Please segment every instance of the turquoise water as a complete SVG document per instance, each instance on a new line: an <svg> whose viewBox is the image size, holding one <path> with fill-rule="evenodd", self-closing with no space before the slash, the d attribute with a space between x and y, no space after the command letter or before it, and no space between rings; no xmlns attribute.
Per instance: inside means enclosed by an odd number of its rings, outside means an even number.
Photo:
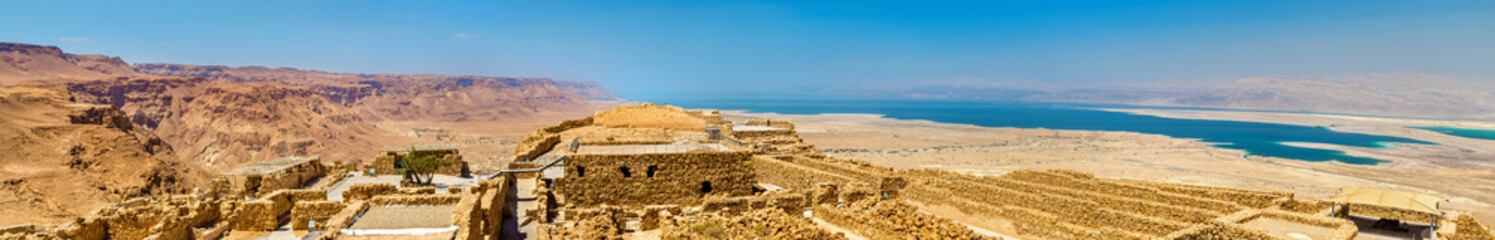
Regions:
<svg viewBox="0 0 1495 240"><path fill-rule="evenodd" d="M949 123L959 123L990 127L1004 127L1133 132L1165 135L1180 138L1200 139L1222 148L1245 150L1248 154L1310 161L1337 161L1346 163L1371 165L1386 161L1377 159L1352 156L1333 150L1287 146L1281 142L1301 142L1372 148L1387 147L1384 143L1400 143L1433 144L1428 142L1398 137L1339 132L1317 127L1252 122L1178 119L1087 109L1092 108L1136 108L1126 106L1021 102L920 101L910 100L782 99L728 99L700 97L694 98L655 99L650 101L690 108L727 109L790 114L851 113L878 114L897 119L918 119Z"/></svg>
<svg viewBox="0 0 1495 240"><path fill-rule="evenodd" d="M1427 130L1454 136L1469 138L1492 140L1495 140L1495 130L1483 129L1462 128L1448 127L1409 127L1411 128Z"/></svg>

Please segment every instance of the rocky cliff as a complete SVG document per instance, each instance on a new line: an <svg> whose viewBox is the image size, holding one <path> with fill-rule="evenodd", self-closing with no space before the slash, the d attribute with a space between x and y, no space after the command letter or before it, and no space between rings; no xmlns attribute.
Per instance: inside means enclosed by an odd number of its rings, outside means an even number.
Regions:
<svg viewBox="0 0 1495 240"><path fill-rule="evenodd" d="M70 84L68 88L80 102L113 105L129 113L131 121L151 129L173 146L187 159L224 172L244 164L290 156L319 156L327 160L352 160L373 155L381 131L359 114L340 104L330 101L315 90L276 83L247 83L212 81L202 78L149 77L106 80Z"/></svg>
<svg viewBox="0 0 1495 240"><path fill-rule="evenodd" d="M46 46L16 43L0 42L0 85L8 85L27 82L60 81L105 78L117 76L128 76L139 75L131 66L119 58L100 55L78 55L66 53L54 46Z"/></svg>
<svg viewBox="0 0 1495 240"><path fill-rule="evenodd" d="M212 174L192 163L181 162L171 147L147 129L133 124L124 112L112 106L76 103L65 89L54 86L23 85L0 87L0 140L0 177L0 217L0 227L23 223L59 223L88 213L112 202L138 196L167 193L183 193L205 185Z"/></svg>
<svg viewBox="0 0 1495 240"><path fill-rule="evenodd" d="M527 78L406 74L361 74L335 73L287 68L203 66L154 63L135 64L136 71L152 75L200 77L231 82L277 82L310 88L329 100L364 111L372 118L395 120L462 122L478 120L489 121L524 119L545 109L565 109L583 106L594 100L611 100L619 97L591 82L554 80L547 78Z"/></svg>

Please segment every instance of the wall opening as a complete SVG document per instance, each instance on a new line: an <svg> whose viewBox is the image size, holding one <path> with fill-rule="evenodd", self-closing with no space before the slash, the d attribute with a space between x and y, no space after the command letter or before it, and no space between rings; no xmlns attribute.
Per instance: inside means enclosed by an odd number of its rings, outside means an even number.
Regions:
<svg viewBox="0 0 1495 240"><path fill-rule="evenodd" d="M646 173L647 177L650 178L654 177L655 173L657 169L657 166L648 166Z"/></svg>
<svg viewBox="0 0 1495 240"><path fill-rule="evenodd" d="M580 166L577 166L576 169L577 177L584 177L585 175L585 168Z"/></svg>
<svg viewBox="0 0 1495 240"><path fill-rule="evenodd" d="M622 174L624 178L629 178L631 177L631 173L628 167L620 167L619 169Z"/></svg>
<svg viewBox="0 0 1495 240"><path fill-rule="evenodd" d="M713 189L710 182L708 181L704 181L702 182L701 183L701 188L700 190L702 194L710 193Z"/></svg>

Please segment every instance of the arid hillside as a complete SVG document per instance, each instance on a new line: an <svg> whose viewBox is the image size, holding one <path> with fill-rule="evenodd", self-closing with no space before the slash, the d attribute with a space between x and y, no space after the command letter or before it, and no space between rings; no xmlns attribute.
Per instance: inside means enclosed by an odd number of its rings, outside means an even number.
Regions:
<svg viewBox="0 0 1495 240"><path fill-rule="evenodd" d="M316 155L327 161L370 161L375 150L385 145L455 143L473 159L506 159L503 142L519 140L527 129L614 106L618 96L591 82L527 78L394 74L351 74L282 68L203 66L171 64L138 64L132 67L118 58L95 55L70 55L55 47L4 42L0 47L0 84L29 83L63 85L80 102L118 106L134 124L153 132L175 149L186 162L200 163L211 171L227 171L243 164L283 157Z"/></svg>
<svg viewBox="0 0 1495 240"><path fill-rule="evenodd" d="M71 84L68 88L80 102L114 105L129 113L131 121L153 130L189 160L219 171L227 171L244 164L291 156L320 156L326 160L351 160L373 155L379 140L390 138L389 134L380 130L353 110L328 100L311 89L275 83L243 83L214 81L201 78L148 77L95 81Z"/></svg>
<svg viewBox="0 0 1495 240"><path fill-rule="evenodd" d="M172 64L149 63L134 65L137 71L151 75L197 77L236 82L278 82L315 89L330 100L365 111L373 117L402 120L460 122L476 120L499 120L522 119L544 109L566 109L595 100L618 99L616 95L591 82L554 80L546 78L523 78L410 74L365 74L335 73L287 68L203 66Z"/></svg>
<svg viewBox="0 0 1495 240"><path fill-rule="evenodd" d="M183 193L198 187L206 187L208 180L213 174L192 163L180 161L171 147L147 129L133 124L122 111L112 106L77 103L70 100L71 96L62 87L39 85L0 86L0 140L0 176L0 217L0 226L28 223L54 224L85 214L106 205L129 197L168 193Z"/></svg>
<svg viewBox="0 0 1495 240"><path fill-rule="evenodd" d="M1394 116L1473 119L1495 119L1495 79L1474 79L1442 75L1415 73L1388 73L1380 74L1299 75L1261 76L1224 81L1210 80L1169 81L1140 84L1105 86L1066 86L1019 84L914 84L895 86L840 88L829 89L822 92L826 94L888 98L973 100L1007 100L1094 103L1297 111Z"/></svg>
<svg viewBox="0 0 1495 240"><path fill-rule="evenodd" d="M28 82L59 82L72 80L105 78L117 76L128 76L139 75L129 65L119 58L100 55L81 55L69 54L56 47L25 44L0 42L0 85L9 85Z"/></svg>

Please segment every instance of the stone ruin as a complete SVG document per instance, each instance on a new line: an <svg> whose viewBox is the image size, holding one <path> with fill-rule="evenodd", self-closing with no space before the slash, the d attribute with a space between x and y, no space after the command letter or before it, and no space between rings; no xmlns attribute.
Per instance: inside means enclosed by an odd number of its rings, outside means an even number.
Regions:
<svg viewBox="0 0 1495 240"><path fill-rule="evenodd" d="M222 178L226 179L236 194L253 195L260 193L267 193L282 189L298 189L312 180L326 175L331 168L321 163L318 157L289 157L273 160L249 164L221 174Z"/></svg>
<svg viewBox="0 0 1495 240"><path fill-rule="evenodd" d="M470 176L471 171L466 161L464 161L462 155L455 145L445 144L438 145L388 146L381 148L373 163L365 166L368 170L373 170L373 174L387 175L398 174L404 169L401 159L413 151L417 152L441 155L440 160L452 163L451 165L438 169L436 173L441 174L461 176Z"/></svg>

